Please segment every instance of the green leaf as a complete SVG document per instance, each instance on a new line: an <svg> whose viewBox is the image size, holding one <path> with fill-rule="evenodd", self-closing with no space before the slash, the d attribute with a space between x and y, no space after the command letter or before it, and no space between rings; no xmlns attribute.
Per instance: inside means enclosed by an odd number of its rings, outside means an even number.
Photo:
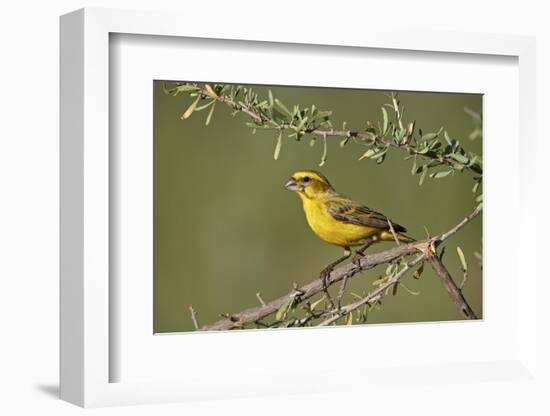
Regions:
<svg viewBox="0 0 550 416"><path fill-rule="evenodd" d="M438 133L428 133L424 135L423 135L421 139L423 141L431 140L436 138L437 136L438 138Z"/></svg>
<svg viewBox="0 0 550 416"><path fill-rule="evenodd" d="M439 140L435 140L431 142L431 143L428 147L430 150L435 151L441 147L441 142L437 141Z"/></svg>
<svg viewBox="0 0 550 416"><path fill-rule="evenodd" d="M467 263L463 252L459 245L458 247L457 245L457 250L458 256L459 256L463 271L467 272Z"/></svg>
<svg viewBox="0 0 550 416"><path fill-rule="evenodd" d="M268 98L269 106L272 107L274 106L274 102L273 95L271 90L268 90Z"/></svg>
<svg viewBox="0 0 550 416"><path fill-rule="evenodd" d="M424 270L424 263L422 263L418 269L413 273L413 278L418 279L416 280L420 279L421 276Z"/></svg>
<svg viewBox="0 0 550 416"><path fill-rule="evenodd" d="M369 158L373 159L378 159L386 154L388 150L387 148L384 149L374 154Z"/></svg>
<svg viewBox="0 0 550 416"><path fill-rule="evenodd" d="M292 116L292 114L288 109L279 99L275 98L274 101L277 105L286 115L291 116Z"/></svg>
<svg viewBox="0 0 550 416"><path fill-rule="evenodd" d="M449 146L452 146L453 145L450 136L449 136L447 131L444 132L444 137Z"/></svg>
<svg viewBox="0 0 550 416"><path fill-rule="evenodd" d="M389 122L387 110L383 107L381 107L383 115L383 120L382 135L385 135L387 131Z"/></svg>
<svg viewBox="0 0 550 416"><path fill-rule="evenodd" d="M196 107L194 111L197 112L201 111L209 107L215 103L216 101L217 100L212 100L207 103L201 106Z"/></svg>
<svg viewBox="0 0 550 416"><path fill-rule="evenodd" d="M288 301L281 305L281 306L277 311L275 317L278 321L282 320L286 314L287 314L291 307L294 302L294 297L290 297Z"/></svg>
<svg viewBox="0 0 550 416"><path fill-rule="evenodd" d="M372 156L376 153L376 150L371 148L367 150L359 159L360 160L367 158L370 158Z"/></svg>
<svg viewBox="0 0 550 416"><path fill-rule="evenodd" d="M325 300L325 296L324 296L319 299L311 304L310 307L311 311L315 311L314 310L321 302Z"/></svg>
<svg viewBox="0 0 550 416"><path fill-rule="evenodd" d="M443 178L447 176L453 172L453 170L449 170L447 171L443 171L435 172L431 174L430 175L431 178L438 179Z"/></svg>
<svg viewBox="0 0 550 416"><path fill-rule="evenodd" d="M465 156L458 153L453 153L449 156L451 157L457 161L461 163L467 164L469 162L469 158L468 158Z"/></svg>
<svg viewBox="0 0 550 416"><path fill-rule="evenodd" d="M210 96L214 98L218 98L218 96L214 90L209 84L205 84L205 88Z"/></svg>
<svg viewBox="0 0 550 416"><path fill-rule="evenodd" d="M316 114L317 110L316 106L313 104L311 107L310 115L313 117Z"/></svg>
<svg viewBox="0 0 550 416"><path fill-rule="evenodd" d="M307 115L306 117L304 117L296 127L296 130L302 130L305 125L306 125L308 119Z"/></svg>
<svg viewBox="0 0 550 416"><path fill-rule="evenodd" d="M423 170L427 169L426 166L428 165L421 165L417 167L415 171L413 171L413 174L417 174L422 172Z"/></svg>
<svg viewBox="0 0 550 416"><path fill-rule="evenodd" d="M397 143L400 143L405 136L406 132L406 130L404 129L400 129L396 136L396 139Z"/></svg>
<svg viewBox="0 0 550 416"><path fill-rule="evenodd" d="M392 289L392 296L395 296L397 294L398 288L399 286L397 281L393 286Z"/></svg>
<svg viewBox="0 0 550 416"><path fill-rule="evenodd" d="M319 166L323 166L325 163L327 159L327 157L328 149L326 136L323 136L323 152L320 164L319 165Z"/></svg>
<svg viewBox="0 0 550 416"><path fill-rule="evenodd" d="M412 295L417 296L421 294L422 293L418 291L414 291L407 287L404 283L400 282L399 281L399 285L405 289L408 293Z"/></svg>
<svg viewBox="0 0 550 416"><path fill-rule="evenodd" d="M419 149L416 150L416 153L419 154L423 155L424 154L428 153L430 149L429 148L427 145L426 147Z"/></svg>
<svg viewBox="0 0 550 416"><path fill-rule="evenodd" d="M215 105L213 105L210 110L206 118L205 124L207 127L210 123L215 107Z"/></svg>
<svg viewBox="0 0 550 416"><path fill-rule="evenodd" d="M421 186L423 183L425 179L427 172L427 170L426 165L423 165L422 173L419 180L419 185Z"/></svg>
<svg viewBox="0 0 550 416"><path fill-rule="evenodd" d="M192 114L195 110L200 99L200 97L197 97L195 100L187 109L183 114L181 117L181 119L188 119Z"/></svg>
<svg viewBox="0 0 550 416"><path fill-rule="evenodd" d="M316 114L311 116L311 121L314 121L318 119L322 118L326 120L332 115L332 111L318 111L315 113Z"/></svg>
<svg viewBox="0 0 550 416"><path fill-rule="evenodd" d="M277 136L277 141L274 152L274 160L278 160L279 156L282 146L282 131L280 131L278 137Z"/></svg>
<svg viewBox="0 0 550 416"><path fill-rule="evenodd" d="M183 84L185 85L180 85L172 89L168 90L170 92L174 91L175 93L176 94L180 92L184 92L197 91L199 88L195 86L187 84Z"/></svg>
<svg viewBox="0 0 550 416"><path fill-rule="evenodd" d="M340 147L342 148L346 145L350 138L348 137L346 137L340 141Z"/></svg>
<svg viewBox="0 0 550 416"><path fill-rule="evenodd" d="M290 320L284 323L283 322L283 327L287 328L293 326L296 321L296 319L295 318L291 318Z"/></svg>
<svg viewBox="0 0 550 416"><path fill-rule="evenodd" d="M378 164L382 164L384 161L386 157L386 154L381 155L380 157L376 158L376 163ZM373 158L374 160L374 157Z"/></svg>

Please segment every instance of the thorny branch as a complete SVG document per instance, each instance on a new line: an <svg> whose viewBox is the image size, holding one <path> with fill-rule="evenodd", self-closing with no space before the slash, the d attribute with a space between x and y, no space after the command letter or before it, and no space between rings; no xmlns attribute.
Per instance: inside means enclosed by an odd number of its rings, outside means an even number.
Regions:
<svg viewBox="0 0 550 416"><path fill-rule="evenodd" d="M408 270L426 259L426 255L421 254L403 268L386 282L382 284L376 289L363 298L355 302L342 307L334 311L332 316L319 324L318 326L327 326L335 322L342 317L352 312L365 304L370 304L378 299L384 291L398 283L401 278Z"/></svg>
<svg viewBox="0 0 550 416"><path fill-rule="evenodd" d="M441 260L437 255L427 256L427 260L436 274L440 279L443 285L447 291L452 301L461 313L468 319L477 319L477 317L465 299L460 288L456 284Z"/></svg>
<svg viewBox="0 0 550 416"><path fill-rule="evenodd" d="M481 176L482 169L479 163L464 163L461 155L443 155L422 149L408 142L397 142L388 137L368 131L358 131L342 129L338 130L331 128L307 127L295 134L307 134L323 138L325 147L323 162L326 157L326 137L339 137L347 140L351 138L360 139L387 148L393 148L405 151L411 156L424 158L431 161L433 166L444 165L451 167L459 166ZM204 88L185 84L182 86L191 88L192 94L197 96L197 101L182 115L182 119L187 118L194 109L200 98L209 98L212 103L219 102L225 104L235 112L241 112L249 116L259 127L264 126L281 132L287 129L296 130L296 126L289 122L279 121L263 112L245 104L241 101L237 102L228 95L214 91L210 85L206 84ZM395 94L392 98L392 105L396 114L400 129L405 133L402 121L402 112L399 107ZM414 121L406 134L411 136L414 129Z"/></svg>
<svg viewBox="0 0 550 416"><path fill-rule="evenodd" d="M351 139L368 147L360 159L372 159L379 163L383 162L389 148L400 149L409 155L405 159L414 158L411 174L420 174L420 186L430 169L440 166L448 170L432 172L429 176L433 178L443 178L449 175L466 170L474 173L474 186L471 192L476 193L481 185L482 163L479 156L462 148L459 141L451 139L442 127L439 131L425 134L419 129L415 137L415 121L403 123L405 107L401 105L396 93L390 94L391 103L382 107L383 121L377 128L369 121L365 131L348 130L344 122L340 130L334 129L330 119L331 111L320 111L314 106L302 109L296 105L291 111L268 90L268 100L260 101L256 92L249 88L240 86L203 84L202 88L196 83L176 83L176 87L164 91L174 95L180 92L187 92L195 99L182 115L182 119L187 119L195 112L209 108L206 125L210 122L216 103L222 103L231 109L233 114L244 113L253 121L245 123L255 131L259 128L277 130L277 142L273 158L278 158L281 149L283 132L288 130L297 141L306 134L312 137L311 145L318 136L323 139L323 153L320 165L325 164L327 153L327 137L342 137L341 148ZM203 326L201 330L215 330L241 328L251 324L268 327L261 319L276 312L276 323L304 326L314 319L322 319L321 325L329 325L348 314L348 323L352 321L353 311L364 305L371 305L380 301L382 294L392 289L395 295L398 286L405 286L399 280L414 265L422 263L415 275L421 273L424 261L428 263L442 282L457 310L468 319L476 319L476 315L466 301L461 291L467 276L465 261L461 250L457 247L463 265L464 279L459 288L441 261L441 255L437 255L437 247L481 212L482 195L478 194L475 200L479 205L470 215L450 230L440 236L401 245L390 221L389 227L397 244L393 249L363 257L358 264L349 264L334 270L327 282L328 286L342 280L337 308L332 302L326 287L319 278L301 288L296 285L290 293L266 304L258 292L257 296L262 306L248 309L233 315L225 314L223 319L211 325ZM341 301L348 279L358 273L384 263L389 263L385 278L377 280L378 288L362 297L354 294L360 300L342 307ZM306 317L301 319L293 318L285 322L287 313L298 305L315 295L324 290L331 307L320 313L310 308ZM417 252L422 253L407 264L403 258ZM390 121L385 107L389 107L395 114L395 122ZM195 311L191 309L194 326L198 328ZM418 166L416 158L428 160ZM205 100L206 104L199 105L200 100ZM445 142L440 141L442 131ZM360 312L359 319L363 319Z"/></svg>
<svg viewBox="0 0 550 416"><path fill-rule="evenodd" d="M436 248L481 213L482 207L480 203L476 209L455 226L440 236L397 246L385 251L364 256L359 261L358 265L350 263L333 270L326 282L328 287L344 279L349 279L360 272L373 268L378 265L388 263L399 258L421 252L418 256L378 288L357 302L337 308L321 325L327 325L348 314L360 306L374 301L383 291L396 284L406 272L417 264L427 260L443 283L457 309L468 319L477 319L475 314L470 307L448 272L442 264L436 252ZM292 299L293 304L301 303L323 291L323 282L317 278L311 282L299 288L294 288L290 293L257 307L246 309L238 313L229 315L213 324L203 326L201 330L205 331L214 330L225 330L241 328L248 324L253 324L277 311ZM305 317L306 321L322 316L312 316L313 318Z"/></svg>

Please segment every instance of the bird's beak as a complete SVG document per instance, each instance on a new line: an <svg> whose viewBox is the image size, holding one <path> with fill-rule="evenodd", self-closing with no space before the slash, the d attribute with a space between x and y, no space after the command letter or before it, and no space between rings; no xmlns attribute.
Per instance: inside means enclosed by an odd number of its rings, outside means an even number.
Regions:
<svg viewBox="0 0 550 416"><path fill-rule="evenodd" d="M292 178L291 178L285 183L284 188L291 191L299 191L301 190L299 184Z"/></svg>

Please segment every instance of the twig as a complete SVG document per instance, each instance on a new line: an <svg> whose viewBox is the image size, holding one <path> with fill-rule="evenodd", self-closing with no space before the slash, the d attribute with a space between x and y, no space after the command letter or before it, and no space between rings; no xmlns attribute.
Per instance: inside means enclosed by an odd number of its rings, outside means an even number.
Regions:
<svg viewBox="0 0 550 416"><path fill-rule="evenodd" d="M327 326L333 323L342 317L352 312L363 305L369 304L387 289L394 285L396 285L408 270L426 259L425 253L418 256L404 267L385 283L381 285L375 290L367 295L363 298L355 302L340 308L334 312L333 316L320 323L318 326Z"/></svg>
<svg viewBox="0 0 550 416"><path fill-rule="evenodd" d="M191 316L195 330L199 330L200 328L197 318L197 314L192 305L189 305L189 309L191 314Z"/></svg>
<svg viewBox="0 0 550 416"><path fill-rule="evenodd" d="M400 242L395 231L392 223L390 219L388 217L387 222L388 224L391 232L395 241L398 246L400 245Z"/></svg>
<svg viewBox="0 0 550 416"><path fill-rule="evenodd" d="M406 151L412 155L416 155L445 164L449 166L455 166L457 162L449 156L442 157L428 153L420 153L417 148L407 143L396 143L391 139L369 132L345 130L333 130L335 129L326 130L318 128L309 128L304 130L304 133L319 136L324 138L331 137L359 138L390 147ZM273 119L263 115L260 116L251 109L236 102L224 95L212 95L209 91L197 87L196 93L201 96L210 98L225 104L235 111L239 111L244 113L251 117L254 121L261 123L268 123L274 128L283 130L294 127L288 123L279 123ZM478 165L474 164L472 165L465 165L464 168L478 174L482 174L482 168Z"/></svg>
<svg viewBox="0 0 550 416"><path fill-rule="evenodd" d="M265 302L264 301L261 296L260 292L257 292L256 295L257 299L258 299L262 306L266 306Z"/></svg>
<svg viewBox="0 0 550 416"><path fill-rule="evenodd" d="M450 274L437 255L430 255L427 260L436 274L440 279L447 291L452 301L460 312L468 319L478 319L476 315L464 298L460 289L456 285Z"/></svg>
<svg viewBox="0 0 550 416"><path fill-rule="evenodd" d="M341 303L341 301L344 295L347 282L348 278L347 274L342 280L342 281L338 295L337 302L338 309L340 309Z"/></svg>
<svg viewBox="0 0 550 416"><path fill-rule="evenodd" d="M465 225L478 215L482 210L482 204L480 204L474 209L475 210L466 217L459 223L445 233L440 236L439 241L444 241L458 231Z"/></svg>
<svg viewBox="0 0 550 416"><path fill-rule="evenodd" d="M481 212L481 204L469 215L459 223L440 237L435 237L430 239L418 241L401 245L382 252L370 254L360 258L358 266L350 263L333 270L327 281L327 287L342 280L345 276L349 279L361 271L369 270L380 264L387 263L399 258L416 253L420 251L426 256L428 250L435 251L436 246L457 232ZM247 309L235 314L229 315L223 319L209 325L203 326L200 330L226 330L240 328L247 324L252 323L274 313L292 297L296 297L296 289L261 306ZM324 283L317 276L314 280L298 289L301 294L296 302L302 302L323 291Z"/></svg>
<svg viewBox="0 0 550 416"><path fill-rule="evenodd" d="M399 246L379 253L375 253L362 257L359 262L359 267L352 263L347 264L332 271L327 282L327 287L342 280L347 274L349 279L361 271L368 270L380 264L387 263L395 259L408 255L413 254L418 251L417 246L423 242L417 242ZM201 330L222 330L239 328L245 325L256 321L274 313L292 297L296 296L297 291L293 288L290 292L274 300L267 302L265 306L254 307L244 310L239 313L228 315L223 319L216 322L210 325L203 326ZM301 294L296 302L301 302L323 291L324 285L323 280L316 277L314 280L298 289Z"/></svg>
<svg viewBox="0 0 550 416"><path fill-rule="evenodd" d="M430 232L429 232L428 228L424 225L423 227L425 231L426 235L426 238L429 239L431 238Z"/></svg>

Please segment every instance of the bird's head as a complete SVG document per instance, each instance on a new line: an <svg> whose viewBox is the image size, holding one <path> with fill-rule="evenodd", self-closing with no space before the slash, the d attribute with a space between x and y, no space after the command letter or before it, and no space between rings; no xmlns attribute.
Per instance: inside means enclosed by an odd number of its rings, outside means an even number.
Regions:
<svg viewBox="0 0 550 416"><path fill-rule="evenodd" d="M333 189L327 178L317 171L309 170L295 172L289 180L285 183L284 187L288 190L298 193L301 198L314 199L325 195L329 192L333 191Z"/></svg>

